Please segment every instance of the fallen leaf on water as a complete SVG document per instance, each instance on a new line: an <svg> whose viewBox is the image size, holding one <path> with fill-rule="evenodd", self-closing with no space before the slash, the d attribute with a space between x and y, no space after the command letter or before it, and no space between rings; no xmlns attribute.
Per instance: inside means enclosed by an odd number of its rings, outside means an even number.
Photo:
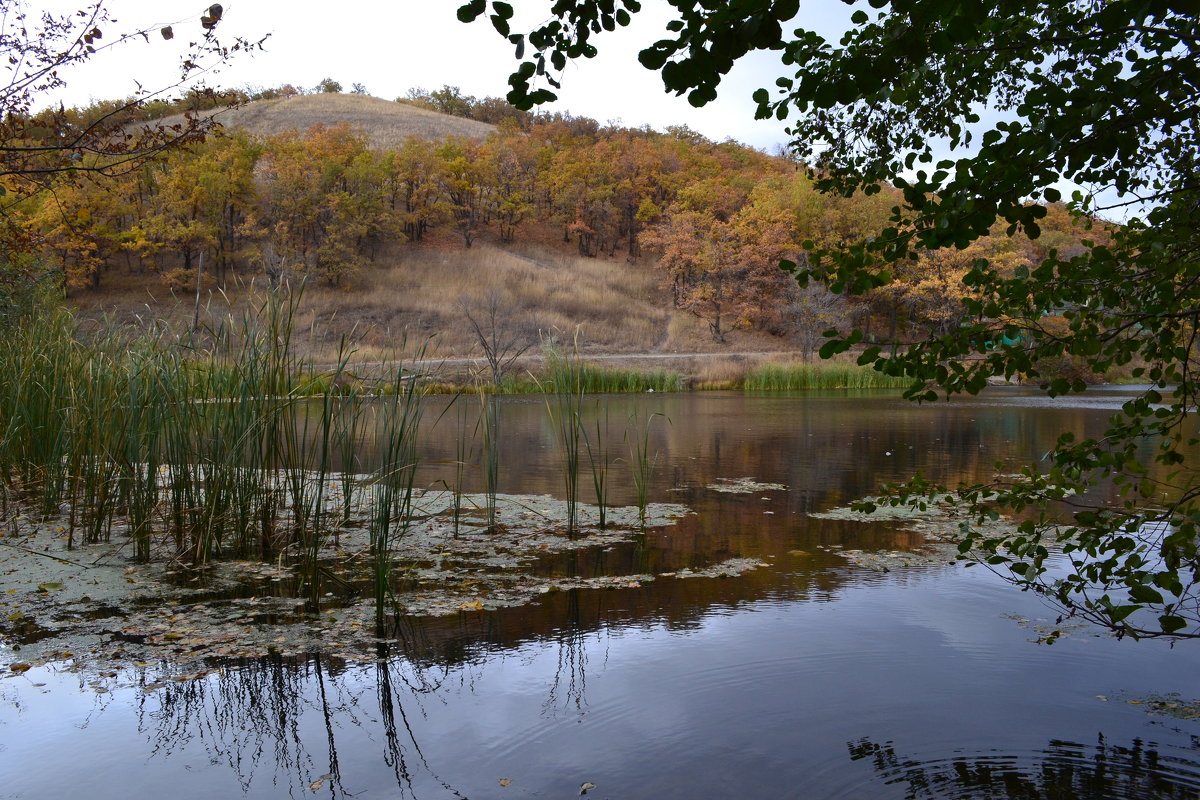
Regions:
<svg viewBox="0 0 1200 800"><path fill-rule="evenodd" d="M511 784L511 780L506 778L501 778L498 782L501 786L506 787Z"/></svg>
<svg viewBox="0 0 1200 800"><path fill-rule="evenodd" d="M580 792L581 796L587 793L591 789L595 788L594 784L590 782L585 782L581 785Z"/></svg>

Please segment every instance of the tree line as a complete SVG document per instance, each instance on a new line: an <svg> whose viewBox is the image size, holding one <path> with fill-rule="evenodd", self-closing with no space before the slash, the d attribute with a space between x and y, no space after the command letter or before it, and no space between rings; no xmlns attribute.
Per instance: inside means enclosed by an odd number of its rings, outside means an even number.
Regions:
<svg viewBox="0 0 1200 800"><path fill-rule="evenodd" d="M875 338L901 338L951 330L964 321L962 277L979 257L1010 271L1037 263L1051 247L1067 253L1085 237L1107 236L1105 229L1083 232L1060 204L1048 205L1041 238L984 236L960 250L929 250L897 267L895 281L858 297L841 297L816 284L803 287L778 267L781 261L805 263L810 252L860 243L884 226L901 196L897 189L846 197L822 194L804 164L728 141L714 142L684 126L657 130L611 126L567 114L531 114L508 107L507 116L492 113L505 101L464 97L452 86L431 93L416 89L401 101L474 119L499 119L496 131L484 141L452 137L436 142L412 137L393 150L372 150L366 135L340 123L262 137L234 131L164 153L119 176L66 175L18 209L22 224L37 243L45 267L58 273L65 289L98 288L112 269L154 272L172 289L193 286L199 269L221 286L235 273L264 275L273 283L300 277L346 288L395 241L418 245L434 234L453 235L467 249L481 236L506 244L549 230L584 257L620 257L657 271L674 307L701 316L718 342L737 327L791 336L810 354L826 330L859 323Z"/></svg>

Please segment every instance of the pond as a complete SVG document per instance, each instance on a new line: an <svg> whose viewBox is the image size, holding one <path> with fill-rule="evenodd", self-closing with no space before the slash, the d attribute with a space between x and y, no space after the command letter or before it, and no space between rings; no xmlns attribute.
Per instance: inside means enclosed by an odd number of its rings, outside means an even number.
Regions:
<svg viewBox="0 0 1200 800"><path fill-rule="evenodd" d="M982 480L1045 452L1062 429L1095 435L1126 393L1100 389L1082 400L1050 401L1031 391L998 387L974 399L914 407L886 394L763 395L713 394L617 396L585 400L589 420L607 422L613 504L634 502L625 432L631 419L650 422L651 501L687 505L694 513L630 540L545 558L539 570L562 577L651 574L658 578L634 587L553 591L524 606L404 619L369 663L319 655L218 661L186 680L162 680L166 665L146 663L107 673L76 671L55 662L0 681L0 798L46 798L84 791L92 798L209 797L624 798L1200 798L1200 725L1189 702L1200 697L1200 649L1187 643L1116 641L1086 627L1072 627L1051 646L1037 642L1057 616L1034 596L1015 591L983 569L942 562L874 571L857 566L841 552L913 550L921 538L887 522L859 522L810 516L872 493L880 483L906 479L918 470L939 481ZM502 400L499 491L563 496L560 448L541 397ZM426 413L424 485L450 480L458 414L435 398ZM733 577L678 577L735 557L764 565ZM585 461L579 493L591 502L590 473Z"/></svg>

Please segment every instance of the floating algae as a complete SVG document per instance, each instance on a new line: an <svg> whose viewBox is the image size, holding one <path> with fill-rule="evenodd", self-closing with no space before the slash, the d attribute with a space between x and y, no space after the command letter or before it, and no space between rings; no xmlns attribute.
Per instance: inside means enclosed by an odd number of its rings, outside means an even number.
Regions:
<svg viewBox="0 0 1200 800"><path fill-rule="evenodd" d="M959 559L959 545L965 528L996 538L1015 534L1017 525L1008 519L986 519L981 522L957 504L956 496L947 494L933 497L918 505L893 506L871 496L858 502L876 504L873 512L858 511L849 506L811 513L810 517L819 519L853 521L865 523L892 522L896 530L920 534L923 543L915 550L890 550L868 551L853 549L840 550L839 554L859 567L884 572L897 568L952 564Z"/></svg>
<svg viewBox="0 0 1200 800"><path fill-rule="evenodd" d="M5 591L0 596L0 674L18 674L34 665L59 661L69 668L113 668L146 662L189 663L215 657L252 657L267 654L335 653L347 659L374 659L375 610L370 590L369 530L361 514L325 540L319 554L321 609L317 612L300 589L308 578L294 552L285 552L275 562L218 561L197 569L183 564L164 551L148 563L135 563L127 537L116 527L111 542L67 547L67 527L62 520L38 521L22 515L12 519L0 539L0 573ZM599 527L599 509L580 504L575 534L565 534L566 502L543 496L501 495L496 498L497 526L488 528L484 496L459 495L459 525L454 525L454 494L442 491L416 494L413 523L392 541L394 612L412 615L443 615L521 605L556 590L634 588L656 578L642 574L576 578L540 576L530 570L545 555L608 546L632 540L646 529L668 526L691 511L678 504L649 504L643 521L638 507L608 508L605 529Z"/></svg>
<svg viewBox="0 0 1200 800"><path fill-rule="evenodd" d="M709 490L723 493L740 494L750 494L763 491L780 490L787 490L784 484L759 482L751 477L733 478L721 478L705 487Z"/></svg>

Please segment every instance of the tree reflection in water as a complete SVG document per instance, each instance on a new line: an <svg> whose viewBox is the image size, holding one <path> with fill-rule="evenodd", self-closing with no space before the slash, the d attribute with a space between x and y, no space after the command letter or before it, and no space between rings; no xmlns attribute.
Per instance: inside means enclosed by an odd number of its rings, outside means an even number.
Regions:
<svg viewBox="0 0 1200 800"><path fill-rule="evenodd" d="M887 784L906 784L905 800L1126 800L1180 800L1198 797L1200 778L1193 760L1160 754L1155 745L1135 738L1130 746L1112 745L1101 735L1094 747L1053 739L1044 751L1016 754L993 751L959 755L926 761L900 756L891 742L877 744L866 738L848 743L851 760L869 759L879 777ZM1192 750L1200 750L1200 740L1193 739Z"/></svg>
<svg viewBox="0 0 1200 800"><path fill-rule="evenodd" d="M431 779L454 797L464 797L433 771L422 752L409 719L410 707L419 707L418 695L436 690L441 683L429 671L393 656L387 643L380 642L372 669L317 655L293 658L274 656L244 662L215 675L169 684L141 695L138 708L139 730L151 736L152 755L160 758L181 757L192 748L200 746L211 764L227 764L246 794L261 771L270 772L269 783L304 787L314 792L324 789L334 798L352 797L358 789L344 786L339 765L337 731L350 725L370 731L377 726L383 730L383 760L394 774L400 797L417 798L417 784ZM327 749L323 758L312 750L316 717ZM368 698L373 691L377 708L371 709Z"/></svg>

